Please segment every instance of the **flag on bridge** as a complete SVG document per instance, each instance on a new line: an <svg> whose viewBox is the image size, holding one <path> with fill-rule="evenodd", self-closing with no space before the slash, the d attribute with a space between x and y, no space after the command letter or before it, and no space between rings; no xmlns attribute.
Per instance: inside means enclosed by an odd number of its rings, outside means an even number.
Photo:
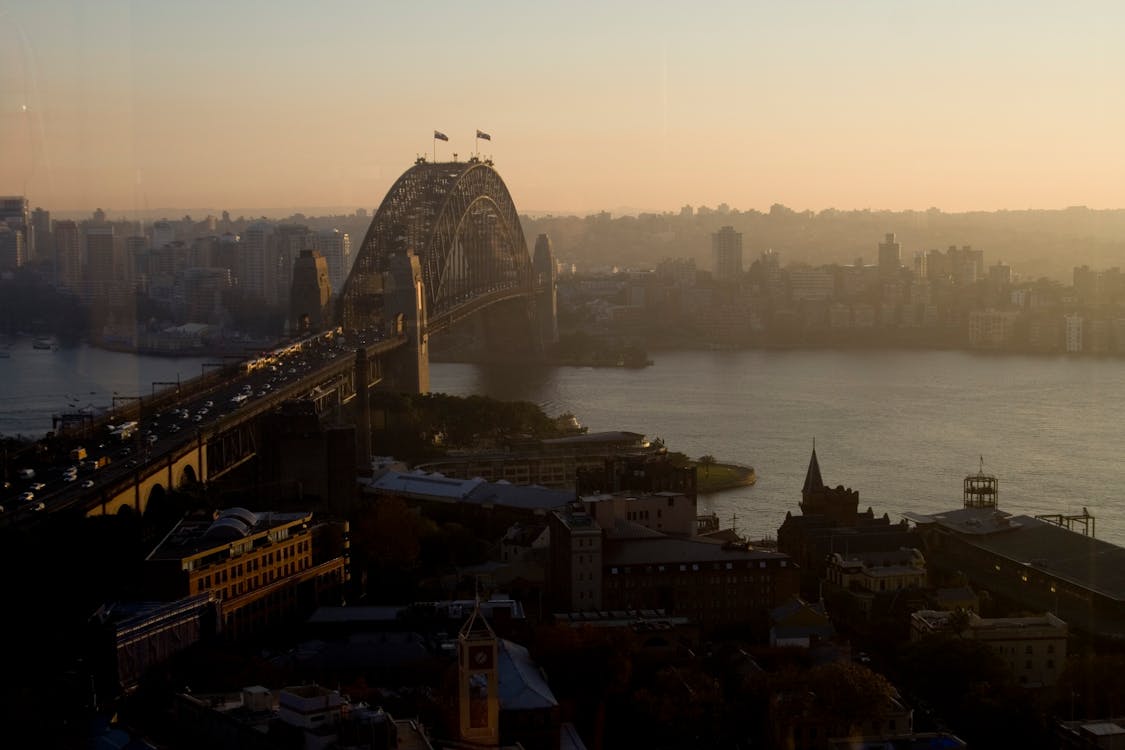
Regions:
<svg viewBox="0 0 1125 750"><path fill-rule="evenodd" d="M445 141L449 140L448 136L440 131L434 130L434 136L433 134L434 139Z"/></svg>
<svg viewBox="0 0 1125 750"><path fill-rule="evenodd" d="M492 140L490 134L484 132L478 129L476 132L476 139Z"/></svg>

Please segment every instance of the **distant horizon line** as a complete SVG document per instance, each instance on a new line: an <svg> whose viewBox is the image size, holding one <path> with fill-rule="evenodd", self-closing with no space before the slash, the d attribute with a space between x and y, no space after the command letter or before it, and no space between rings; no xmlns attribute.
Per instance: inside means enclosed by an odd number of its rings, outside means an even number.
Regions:
<svg viewBox="0 0 1125 750"><path fill-rule="evenodd" d="M191 216L194 221L200 221L210 215L218 217L226 210L231 216L245 219L284 218L299 214L312 218L325 216L354 215L357 210L364 209L371 218L378 209L359 205L326 205L321 206L257 207L242 207L219 209L212 207L167 207L151 209L138 209L121 212L96 206L90 209L47 209L52 215L69 219L90 218L96 210L104 211L109 221L154 220L180 221L184 216ZM1010 208L949 210L933 207L923 209L847 208L828 207L819 209L799 209L777 203L797 214L811 212L815 215L828 211L844 213L924 214L934 212L947 215L1081 211L1098 212L1122 212L1125 207L1109 208L1091 208L1085 205L1072 205L1055 208ZM679 216L682 209L657 210L620 206L619 207L584 210L546 210L538 209L518 210L518 214L536 218L559 217L576 217L581 218L607 213L614 217L648 215ZM712 215L729 215L749 213L769 214L772 207L764 209L731 207L725 211L706 204L691 205L695 216L700 209L707 209ZM28 204L33 211L44 207ZM7 194L13 198L19 194Z"/></svg>

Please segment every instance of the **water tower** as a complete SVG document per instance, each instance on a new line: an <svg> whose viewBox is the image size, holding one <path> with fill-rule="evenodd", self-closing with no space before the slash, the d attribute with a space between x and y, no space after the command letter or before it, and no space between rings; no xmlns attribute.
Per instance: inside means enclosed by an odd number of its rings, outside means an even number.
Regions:
<svg viewBox="0 0 1125 750"><path fill-rule="evenodd" d="M978 474L966 476L964 480L964 508L977 508L996 509L998 502L998 479L994 476L985 474L983 468L983 457L981 457Z"/></svg>

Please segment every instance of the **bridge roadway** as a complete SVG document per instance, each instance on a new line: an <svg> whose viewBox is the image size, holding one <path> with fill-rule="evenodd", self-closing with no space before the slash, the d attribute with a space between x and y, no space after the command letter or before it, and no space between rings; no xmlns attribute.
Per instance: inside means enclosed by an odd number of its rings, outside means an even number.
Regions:
<svg viewBox="0 0 1125 750"><path fill-rule="evenodd" d="M313 399L319 413L348 402L355 396L355 344L361 344L371 362L369 388L381 380L379 358L406 344L402 336L388 338L372 335L341 346L326 337L323 343L280 355L272 362L260 359L243 362L239 376L223 379L205 390L180 387L191 396L162 404L155 414L144 408L136 415L137 429L128 440L122 441L104 427L82 445L89 454L84 462L73 461L44 470L5 493L0 525L39 521L56 514L102 515L115 513L125 506L142 514L157 486L166 491L190 481L213 481L252 457L256 441L250 426L259 417L291 399ZM77 478L67 480L66 468L78 464ZM22 492L33 492L33 500L19 501ZM101 468L92 468L102 460L109 461ZM240 403L231 400L246 395Z"/></svg>

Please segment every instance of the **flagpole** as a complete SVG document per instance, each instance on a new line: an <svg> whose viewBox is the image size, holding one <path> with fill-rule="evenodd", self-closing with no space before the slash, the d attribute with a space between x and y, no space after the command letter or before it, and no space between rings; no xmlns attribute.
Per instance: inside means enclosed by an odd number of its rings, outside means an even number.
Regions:
<svg viewBox="0 0 1125 750"><path fill-rule="evenodd" d="M435 164L436 162L436 143L437 139L436 134L436 130L433 139L433 158Z"/></svg>

